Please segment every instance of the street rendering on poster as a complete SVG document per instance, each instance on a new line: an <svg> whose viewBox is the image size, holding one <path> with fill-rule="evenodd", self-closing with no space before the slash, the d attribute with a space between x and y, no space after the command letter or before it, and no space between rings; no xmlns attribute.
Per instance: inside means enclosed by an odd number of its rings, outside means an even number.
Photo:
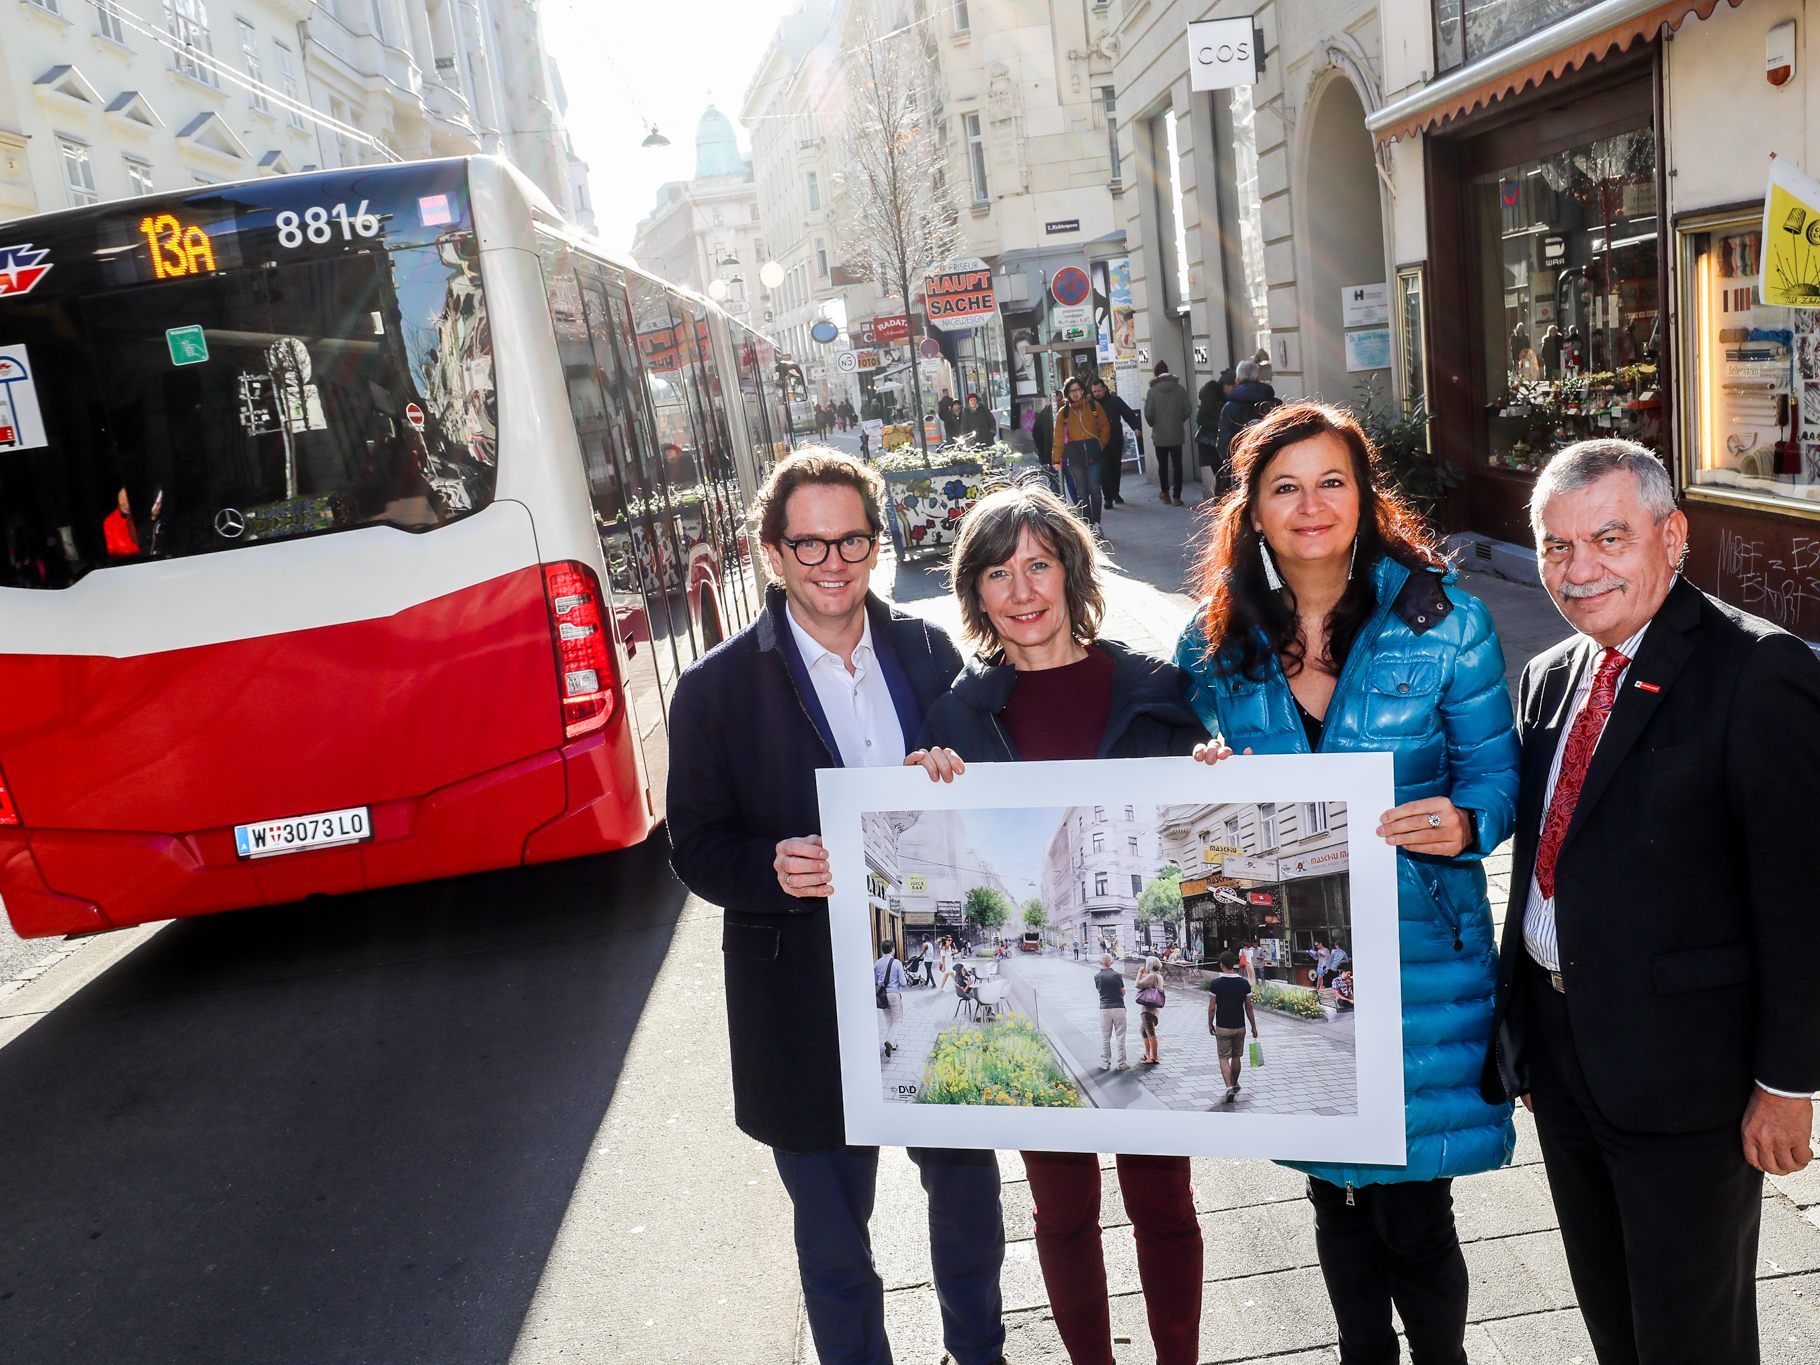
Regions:
<svg viewBox="0 0 1820 1365"><path fill-rule="evenodd" d="M850 1143L1198 1155L1397 1164L1405 1160L1395 855L1374 830L1395 797L1387 754L1239 757L1210 767L1187 759L974 765L952 783L933 783L920 768L821 770L820 807L835 891L830 910L847 1132Z"/></svg>

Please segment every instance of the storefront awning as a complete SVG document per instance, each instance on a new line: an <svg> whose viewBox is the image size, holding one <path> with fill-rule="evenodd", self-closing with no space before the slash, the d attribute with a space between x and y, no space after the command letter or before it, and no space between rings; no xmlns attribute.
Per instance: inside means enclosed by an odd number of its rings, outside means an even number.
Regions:
<svg viewBox="0 0 1820 1365"><path fill-rule="evenodd" d="M1662 29L1675 30L1692 14L1705 21L1719 7L1719 0L1602 0L1513 44L1466 65L1380 108L1366 118L1367 126L1379 143L1426 131L1544 81L1655 37ZM1743 0L1723 0L1736 8Z"/></svg>

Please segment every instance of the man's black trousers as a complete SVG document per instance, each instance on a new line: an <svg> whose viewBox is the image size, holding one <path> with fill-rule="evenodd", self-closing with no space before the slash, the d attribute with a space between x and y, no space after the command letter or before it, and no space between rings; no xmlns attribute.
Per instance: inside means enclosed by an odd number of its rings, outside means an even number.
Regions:
<svg viewBox="0 0 1820 1365"><path fill-rule="evenodd" d="M1640 1134L1614 1129L1593 1102L1575 1047L1565 996L1553 989L1543 971L1527 961L1520 965L1528 1017L1525 1038L1537 1130L1576 1295L1601 1365L1757 1365L1759 1358L1754 1275L1761 1217L1762 1176L1744 1160L1739 1124L1688 1134Z"/></svg>

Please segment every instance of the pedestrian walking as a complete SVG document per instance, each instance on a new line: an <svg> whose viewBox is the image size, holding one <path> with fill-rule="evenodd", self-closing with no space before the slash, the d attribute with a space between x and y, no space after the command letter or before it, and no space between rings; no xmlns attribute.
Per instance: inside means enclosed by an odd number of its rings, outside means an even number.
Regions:
<svg viewBox="0 0 1820 1365"><path fill-rule="evenodd" d="M1105 410L1112 439L1108 457L1102 459L1101 470L1102 499L1106 506L1116 506L1125 503L1121 491L1124 440L1121 423L1134 433L1140 456L1144 449L1142 422L1139 414L1101 378L1094 378L1091 387L1094 400Z"/></svg>
<svg viewBox="0 0 1820 1365"><path fill-rule="evenodd" d="M1601 438L1569 445L1544 466L1529 503L1543 583L1574 635L1529 662L1521 681L1521 789L1494 1030L1483 1081L1488 1098L1523 1097L1533 1115L1577 1301L1600 1361L1759 1361L1756 1297L1764 1174L1788 1175L1807 1166L1820 1068L1820 1031L1813 1019L1812 965L1820 953L1811 864L1820 829L1820 666L1799 637L1702 593L1683 573L1689 530L1668 471L1655 453L1633 442Z"/></svg>
<svg viewBox="0 0 1820 1365"><path fill-rule="evenodd" d="M1218 464L1217 485L1223 489L1234 487L1233 449L1238 433L1260 420L1278 405L1273 387L1261 378L1261 368L1256 360L1245 360L1235 367L1236 382L1220 413L1215 439Z"/></svg>
<svg viewBox="0 0 1820 1365"><path fill-rule="evenodd" d="M683 672L672 697L668 821L674 870L688 888L724 909L723 956L736 1125L767 1146L794 1206L797 1259L811 1335L823 1361L888 1362L883 1287L872 1260L870 1233L878 1149L846 1145L836 1031L828 901L832 888L828 856L821 843L815 773L819 767L895 765L961 663L947 636L917 618L894 611L867 590L878 556L883 483L876 471L834 450L798 451L775 465L757 496L753 519L772 582L756 620ZM1005 1337L999 1283L1004 1247L997 1162L992 1152L910 1149L928 1196L930 1249L944 1342L957 1365L988 1365L1001 1359Z"/></svg>
<svg viewBox="0 0 1820 1365"><path fill-rule="evenodd" d="M1325 984L1331 986L1344 969L1348 959L1348 954L1342 945L1336 940L1329 945L1328 956L1324 971Z"/></svg>
<svg viewBox="0 0 1820 1365"><path fill-rule="evenodd" d="M1095 532L1100 530L1102 499L1099 477L1099 462L1110 436L1110 427L1104 410L1088 398L1084 384L1077 378L1070 378L1064 386L1064 405L1058 410L1054 430L1052 456L1054 463L1064 467L1065 476L1072 484L1076 514L1084 519Z"/></svg>
<svg viewBox="0 0 1820 1365"><path fill-rule="evenodd" d="M936 949L931 939L925 937L922 943L920 954L922 966L922 984L927 987L937 986L936 973Z"/></svg>
<svg viewBox="0 0 1820 1365"><path fill-rule="evenodd" d="M1324 985L1330 951L1322 940L1315 938L1309 953L1312 964L1311 972L1312 984L1318 989Z"/></svg>
<svg viewBox="0 0 1820 1365"><path fill-rule="evenodd" d="M1372 446L1352 416L1323 404L1301 403L1274 410L1240 436L1233 450L1237 488L1210 524L1194 573L1201 604L1178 644L1177 657L1196 679L1190 696L1202 720L1234 748L1262 753L1390 751L1395 756L1398 805L1381 817L1376 833L1397 848L1399 951L1404 1023L1406 1158L1402 1165L1307 1164L1318 1257L1337 1319L1343 1360L1390 1360L1394 1354L1393 1302L1419 1361L1462 1362L1469 1284L1452 1213L1451 1179L1507 1164L1515 1144L1509 1104L1480 1101L1438 1057L1484 1049L1495 956L1482 859L1510 833L1515 813L1517 744L1496 632L1484 604L1461 589L1419 518L1393 490L1376 485Z"/></svg>
<svg viewBox="0 0 1820 1365"><path fill-rule="evenodd" d="M935 703L910 761L920 760L933 777L963 780L966 762L1184 756L1205 745L1206 733L1183 702L1181 670L1097 636L1106 605L1090 532L1053 493L1041 488L1007 488L988 495L967 516L954 552L951 578L967 637L979 649L946 697ZM1094 1154L1025 1152L1023 1157L1035 1206L1035 1241L1055 1321L1071 1360L1106 1365L1111 1359L1109 1307L1100 1229L1101 1173ZM1158 1365L1193 1365L1197 1361L1202 1289L1202 1241L1185 1157L1119 1155L1116 1162L1124 1203L1131 1218L1148 1320ZM1123 980L1108 949L1094 978L1103 1003L1107 1064L1115 1029L1123 1061Z"/></svg>
<svg viewBox="0 0 1820 1365"><path fill-rule="evenodd" d="M1101 954L1101 969L1093 978L1099 1001L1100 1034L1102 1055L1102 1070L1129 1070L1126 1046L1128 1019L1124 998L1124 977L1114 966L1114 961L1110 954ZM1113 1059L1115 1039L1117 1056L1116 1065Z"/></svg>
<svg viewBox="0 0 1820 1365"><path fill-rule="evenodd" d="M1238 959L1241 971L1248 983L1255 989L1257 981L1257 956L1259 949L1258 940L1254 937L1239 952Z"/></svg>
<svg viewBox="0 0 1820 1365"><path fill-rule="evenodd" d="M1135 978L1136 1000L1140 1007L1140 1029L1144 1052L1143 1062L1155 1067L1160 1062L1158 1028L1160 1013L1166 1002L1165 983L1159 959L1153 955L1146 958L1145 969Z"/></svg>
<svg viewBox="0 0 1820 1365"><path fill-rule="evenodd" d="M1219 961L1220 970L1209 982L1208 1027L1216 1042L1220 1069L1227 1088L1222 1104L1231 1104L1240 1090L1247 1024L1252 1038L1259 1038L1259 1034L1253 1001L1253 986L1238 970L1238 959L1231 951L1222 952Z"/></svg>
<svg viewBox="0 0 1820 1365"><path fill-rule="evenodd" d="M1039 405L1033 417L1031 432L1034 448L1043 464L1052 488L1070 502L1074 501L1072 482L1067 476L1065 464L1058 464L1054 452L1055 419L1064 401L1062 393L1058 391Z"/></svg>
<svg viewBox="0 0 1820 1365"><path fill-rule="evenodd" d="M904 1012L901 992L907 983L903 965L896 955L895 940L885 939L879 945L880 956L874 964L874 975L878 1007L884 1014L883 1055L888 1059L896 1049L897 1034L903 1020Z"/></svg>
<svg viewBox="0 0 1820 1365"><path fill-rule="evenodd" d="M1230 475L1218 444L1218 429L1220 414L1237 380L1234 369L1229 366L1204 384L1198 394L1193 433L1196 449L1198 467L1212 470L1215 496L1223 496L1230 488Z"/></svg>
<svg viewBox="0 0 1820 1365"><path fill-rule="evenodd" d="M964 432L963 416L960 405L954 397L944 390L940 395L937 406L938 416L944 432L945 439L949 441L959 440Z"/></svg>
<svg viewBox="0 0 1820 1365"><path fill-rule="evenodd" d="M1143 415L1153 432L1156 445L1159 490L1161 500L1179 507L1184 505L1181 495L1182 483L1182 452L1192 411L1192 404L1186 389L1170 371L1166 362L1157 361L1154 372L1155 376L1145 396Z"/></svg>
<svg viewBox="0 0 1820 1365"><path fill-rule="evenodd" d="M997 422L990 408L983 404L978 394L969 392L966 401L966 408L963 418L963 433L971 443L982 446L993 444L997 438Z"/></svg>

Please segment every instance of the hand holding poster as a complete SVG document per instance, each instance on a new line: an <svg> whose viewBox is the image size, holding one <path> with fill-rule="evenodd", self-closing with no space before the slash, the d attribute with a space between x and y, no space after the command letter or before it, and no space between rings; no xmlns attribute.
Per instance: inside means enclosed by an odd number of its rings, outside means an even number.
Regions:
<svg viewBox="0 0 1820 1365"><path fill-rule="evenodd" d="M817 782L835 893L830 906L847 1139L849 1143L1238 1156L1397 1164L1405 1159L1395 852L1373 833L1378 813L1395 804L1388 754L1234 758L1211 769L1190 759L977 764L951 784L932 783L920 768L821 770ZM1340 971L1357 972L1356 1009L1309 983L1318 965L1326 988ZM1211 876L1200 849L1210 842L1248 849ZM1255 1038L1271 1061L1267 1071L1247 1068L1244 1055ZM911 981L904 985L878 944L888 937ZM1244 970L1220 972L1220 954L1244 948ZM1149 955L1169 957L1156 984L1146 968ZM1141 1061L1154 1034L1156 1062Z"/></svg>

